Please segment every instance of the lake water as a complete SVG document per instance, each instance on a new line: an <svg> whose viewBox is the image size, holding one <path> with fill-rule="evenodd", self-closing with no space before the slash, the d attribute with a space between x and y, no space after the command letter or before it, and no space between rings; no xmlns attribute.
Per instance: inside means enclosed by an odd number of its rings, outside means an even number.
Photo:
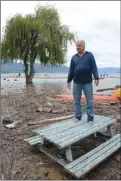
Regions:
<svg viewBox="0 0 121 181"><path fill-rule="evenodd" d="M15 78L6 78L6 80L3 79L6 77L10 77L9 75L3 74L1 76L1 92L2 94L13 93L13 92L18 93L22 92L26 88L25 83L25 78L17 78L17 81L15 81ZM67 79L63 76L67 75L57 74L62 76L64 77L63 78L58 79L54 73L55 77L54 79L49 78L47 79L33 79L34 84L36 87L41 89L44 86L42 85L46 86L45 85L51 88L58 87L62 87L63 91L63 93L67 94L71 92L67 89L66 84ZM119 74L111 74L109 75L115 78L105 78L100 80L100 85L96 87L94 84L94 94L106 95L110 95L114 92L112 91L107 91L99 93L96 92L97 89L112 88L116 86L116 85L120 85L120 81Z"/></svg>

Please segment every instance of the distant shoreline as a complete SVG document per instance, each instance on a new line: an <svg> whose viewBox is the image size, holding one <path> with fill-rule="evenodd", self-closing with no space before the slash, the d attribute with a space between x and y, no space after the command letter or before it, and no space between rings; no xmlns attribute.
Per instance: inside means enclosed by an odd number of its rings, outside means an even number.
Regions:
<svg viewBox="0 0 121 181"><path fill-rule="evenodd" d="M67 79L67 75L63 74L58 74L54 73L56 74L51 73L49 74L35 74L33 78L34 79ZM19 77L18 74L1 74L1 78L4 79L8 79L12 78L17 79L25 78L25 75L23 74L22 73ZM111 75L104 77L100 77L100 80L104 79L107 78L105 79L109 78L113 78L120 79L120 75L119 77L115 76L109 76Z"/></svg>
<svg viewBox="0 0 121 181"><path fill-rule="evenodd" d="M67 79L67 73L35 73L33 79L64 79L62 78ZM16 79L25 78L25 74L23 73L20 74L20 77L18 73L8 73L10 74L6 73L8 74L1 74L1 78L7 78L5 79L14 78ZM100 77L100 79L111 78L121 79L120 78L120 73L118 77L118 75L117 76L113 76L113 74L112 74L108 74L108 76ZM118 74L118 73L114 73L114 74Z"/></svg>

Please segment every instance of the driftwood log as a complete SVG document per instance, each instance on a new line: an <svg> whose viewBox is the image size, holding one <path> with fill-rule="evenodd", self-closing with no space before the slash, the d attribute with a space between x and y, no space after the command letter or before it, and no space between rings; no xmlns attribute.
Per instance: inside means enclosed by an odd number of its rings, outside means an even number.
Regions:
<svg viewBox="0 0 121 181"><path fill-rule="evenodd" d="M115 90L115 88L107 88L103 89L99 89L95 91L97 92L100 92L112 90Z"/></svg>
<svg viewBox="0 0 121 181"><path fill-rule="evenodd" d="M110 88L100 89L96 90L96 92L100 92L112 90L117 90L115 89L121 88L121 85L116 85L115 88Z"/></svg>
<svg viewBox="0 0 121 181"><path fill-rule="evenodd" d="M67 115L69 116L56 117L58 118L45 119L40 121L34 122L29 122L28 125L30 126L31 125L35 125L45 123L57 121L65 120L66 119L73 118L75 116L73 115Z"/></svg>

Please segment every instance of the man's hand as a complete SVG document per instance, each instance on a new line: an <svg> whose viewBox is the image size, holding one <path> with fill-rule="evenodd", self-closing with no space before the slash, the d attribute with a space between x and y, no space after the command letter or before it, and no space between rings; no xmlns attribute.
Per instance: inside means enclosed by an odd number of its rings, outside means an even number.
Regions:
<svg viewBox="0 0 121 181"><path fill-rule="evenodd" d="M67 88L70 89L71 89L71 83L67 83Z"/></svg>
<svg viewBox="0 0 121 181"><path fill-rule="evenodd" d="M95 85L98 86L99 84L99 80L95 80Z"/></svg>

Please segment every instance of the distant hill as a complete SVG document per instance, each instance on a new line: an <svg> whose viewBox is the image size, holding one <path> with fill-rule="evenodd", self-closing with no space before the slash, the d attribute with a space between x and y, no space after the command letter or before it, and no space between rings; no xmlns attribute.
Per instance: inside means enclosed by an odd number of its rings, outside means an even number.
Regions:
<svg viewBox="0 0 121 181"><path fill-rule="evenodd" d="M120 73L121 72L121 68L116 67L118 68L112 67L105 67L97 69L99 70L99 73L106 73L104 72L109 73Z"/></svg>
<svg viewBox="0 0 121 181"><path fill-rule="evenodd" d="M68 67L64 66L53 66L55 67L49 66L43 66L39 64L35 64L34 69L35 67L35 72L38 73L67 73L68 71ZM24 71L24 65L19 63L15 63L11 64L3 64L1 69L1 73L20 73L18 72L23 73Z"/></svg>
<svg viewBox="0 0 121 181"><path fill-rule="evenodd" d="M47 66L43 66L39 64L35 64L35 69L36 73L67 73L69 68L65 66L53 66L55 67ZM10 63L8 64L2 64L1 67L1 73L22 73L24 72L24 68L23 64L17 63ZM99 70L99 73L120 73L120 68L108 67L105 67L97 69Z"/></svg>

